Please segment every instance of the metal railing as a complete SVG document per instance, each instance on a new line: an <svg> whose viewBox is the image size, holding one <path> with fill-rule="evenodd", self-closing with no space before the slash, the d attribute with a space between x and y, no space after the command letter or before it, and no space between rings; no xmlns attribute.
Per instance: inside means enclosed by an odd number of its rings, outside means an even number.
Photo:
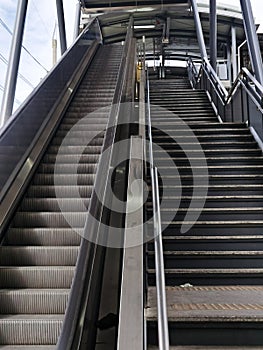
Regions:
<svg viewBox="0 0 263 350"><path fill-rule="evenodd" d="M199 71L198 73L193 61L189 58L188 63L188 75L192 85L195 88L206 90L209 96L217 114L223 122L245 122L253 129L263 142L263 120L262 116L263 112L263 87L250 72L247 68L242 68L235 81L228 92L206 58L204 59Z"/></svg>
<svg viewBox="0 0 263 350"><path fill-rule="evenodd" d="M103 152L109 147L111 152L107 152L107 158L103 157L103 161L99 162L89 208L91 215L89 215L84 228L84 237L92 237L92 241L82 238L78 259L67 308L64 322L58 344L56 350L76 350L82 348L81 340L85 325L83 321L88 314L88 319L89 327L85 329L85 342L91 346L96 340L96 325L99 302L99 291L101 287L106 247L95 243L99 241L100 229L100 224L104 213L104 209L103 205L108 188L110 176L113 145L115 140L119 117L120 105L124 96L128 78L126 76L132 57L131 51L132 47L131 43L133 28L132 19L128 26L121 64L119 70L116 89L111 110L103 146ZM92 217L97 219L93 221Z"/></svg>
<svg viewBox="0 0 263 350"><path fill-rule="evenodd" d="M159 192L158 175L158 169L154 165L152 131L150 99L150 94L149 77L147 71L147 121L148 139L149 145L148 149L149 155L150 171L152 191L153 215L154 242L155 252L156 285L157 297L158 323L158 334L159 350L169 350L169 334L167 310L166 295L165 282L164 259L162 237L161 217Z"/></svg>

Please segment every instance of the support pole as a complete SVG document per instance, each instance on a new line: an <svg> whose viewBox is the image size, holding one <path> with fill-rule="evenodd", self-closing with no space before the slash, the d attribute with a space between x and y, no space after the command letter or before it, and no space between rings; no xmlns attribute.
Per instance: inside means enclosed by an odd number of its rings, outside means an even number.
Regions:
<svg viewBox="0 0 263 350"><path fill-rule="evenodd" d="M201 21L200 19L197 5L196 0L191 0L191 4L192 6L195 24L196 28L198 43L199 43L200 51L202 59L208 58L205 44L202 27L201 25Z"/></svg>
<svg viewBox="0 0 263 350"><path fill-rule="evenodd" d="M210 61L211 65L216 72L217 56L217 15L216 0L210 0Z"/></svg>
<svg viewBox="0 0 263 350"><path fill-rule="evenodd" d="M256 79L258 80L261 85L263 85L263 75L262 60L259 43L255 25L254 20L251 4L250 0L240 0L241 7L245 29L249 50L250 58L254 71Z"/></svg>
<svg viewBox="0 0 263 350"><path fill-rule="evenodd" d="M63 5L63 0L56 0L57 10L58 22L60 39L61 53L62 56L65 51L66 51L67 47L66 35L65 26L64 12Z"/></svg>
<svg viewBox="0 0 263 350"><path fill-rule="evenodd" d="M233 26L231 28L232 49L232 73L233 83L236 80L238 72L237 71L237 50L236 33L236 28L237 27Z"/></svg>
<svg viewBox="0 0 263 350"><path fill-rule="evenodd" d="M76 4L76 9L75 22L74 35L73 39L75 40L78 36L79 34L79 30L81 14L81 4L79 0Z"/></svg>
<svg viewBox="0 0 263 350"><path fill-rule="evenodd" d="M227 48L226 46L227 52L227 63L228 75L228 79L231 83L232 81L232 71L231 67L232 69L231 58L231 48L229 43L227 43Z"/></svg>
<svg viewBox="0 0 263 350"><path fill-rule="evenodd" d="M18 3L15 24L12 40L7 71L6 75L5 88L2 103L0 126L1 128L10 116L11 116L13 108L17 79L19 64L20 60L23 37L28 1L29 0L19 0Z"/></svg>
<svg viewBox="0 0 263 350"><path fill-rule="evenodd" d="M57 44L56 33L56 29L57 25L55 23L55 25L52 38L52 59L53 67L57 62Z"/></svg>

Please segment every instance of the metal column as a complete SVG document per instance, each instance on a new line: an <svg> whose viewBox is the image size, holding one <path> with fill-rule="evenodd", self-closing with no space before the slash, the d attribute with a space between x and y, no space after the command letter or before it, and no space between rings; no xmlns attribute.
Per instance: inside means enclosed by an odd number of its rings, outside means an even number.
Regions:
<svg viewBox="0 0 263 350"><path fill-rule="evenodd" d="M8 66L6 75L5 88L2 103L0 126L1 128L10 116L11 116L13 108L17 79L19 65L22 45L24 28L27 10L28 0L19 0L17 10L14 30L12 40L11 46Z"/></svg>
<svg viewBox="0 0 263 350"><path fill-rule="evenodd" d="M203 32L197 6L196 0L191 0L191 4L192 6L195 23L197 35L198 43L199 43L200 51L202 59L207 58L208 58L206 48L204 39Z"/></svg>
<svg viewBox="0 0 263 350"><path fill-rule="evenodd" d="M227 50L227 65L228 75L228 79L231 83L232 81L232 71L231 67L232 69L231 58L231 48L229 43L228 43L226 48Z"/></svg>
<svg viewBox="0 0 263 350"><path fill-rule="evenodd" d="M217 56L217 17L216 0L210 0L210 61L211 65L216 72Z"/></svg>
<svg viewBox="0 0 263 350"><path fill-rule="evenodd" d="M60 39L61 53L62 54L66 51L67 47L66 35L65 26L64 12L63 5L63 0L56 0L57 10L58 22Z"/></svg>
<svg viewBox="0 0 263 350"><path fill-rule="evenodd" d="M235 26L232 26L231 29L232 47L232 73L233 83L236 80L238 72L237 71L237 51L236 34L236 30Z"/></svg>
<svg viewBox="0 0 263 350"><path fill-rule="evenodd" d="M244 25L246 30L246 34L249 50L250 58L255 74L256 79L260 82L261 85L263 85L263 75L262 60L259 43L256 31L252 9L251 5L250 0L240 0L241 8L242 9Z"/></svg>
<svg viewBox="0 0 263 350"><path fill-rule="evenodd" d="M77 38L79 34L79 30L81 14L81 4L79 0L76 5L76 11L75 22L74 35L73 39L76 39Z"/></svg>

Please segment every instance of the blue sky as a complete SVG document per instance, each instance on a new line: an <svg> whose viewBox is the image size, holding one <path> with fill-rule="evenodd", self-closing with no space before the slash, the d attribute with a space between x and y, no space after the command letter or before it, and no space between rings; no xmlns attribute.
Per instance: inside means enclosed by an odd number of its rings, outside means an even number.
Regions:
<svg viewBox="0 0 263 350"><path fill-rule="evenodd" d="M32 90L32 86L36 86L46 74L46 70L50 70L52 66L52 36L57 19L56 14L56 0L46 0L42 1L34 0L29 0L27 16L27 20L25 26L24 39L23 44L31 53L45 68L44 69L32 59L24 49L22 52L19 70L20 76L18 79L15 108L25 99ZM8 60L11 40L11 36L4 27L2 21L13 31L17 4L17 0L1 0L0 11L0 103L1 103L3 92L1 91L5 84L5 77L7 65L3 61ZM64 6L68 45L72 44L75 16L76 0L63 0ZM257 23L261 23L260 32L263 32L263 4L262 0L251 0L255 17ZM238 5L240 0L231 0L231 5ZM220 3L226 3L226 0L218 1ZM60 47L58 42L58 56L60 51ZM27 82L24 81L26 78Z"/></svg>

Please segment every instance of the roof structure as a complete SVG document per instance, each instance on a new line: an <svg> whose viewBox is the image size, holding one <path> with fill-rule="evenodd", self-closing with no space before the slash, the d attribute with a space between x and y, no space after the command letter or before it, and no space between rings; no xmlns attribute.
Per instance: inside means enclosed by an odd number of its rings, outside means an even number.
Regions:
<svg viewBox="0 0 263 350"><path fill-rule="evenodd" d="M99 17L105 42L112 43L124 40L127 26L130 16L133 15L134 20L135 36L139 39L145 36L146 40L146 52L153 52L153 45L158 52L165 49L166 57L185 56L189 55L199 57L199 49L197 40L195 24L190 2L185 0L148 0L126 1L116 0L112 1L98 0L83 0L84 12L90 16L99 15ZM231 28L235 25L238 46L245 40L245 35L242 17L240 10L236 7L218 4L217 28L218 56L221 57L225 56L226 48L231 39ZM209 54L209 7L207 2L201 1L198 5L205 40ZM163 37L164 26L169 19L169 39L165 41Z"/></svg>

